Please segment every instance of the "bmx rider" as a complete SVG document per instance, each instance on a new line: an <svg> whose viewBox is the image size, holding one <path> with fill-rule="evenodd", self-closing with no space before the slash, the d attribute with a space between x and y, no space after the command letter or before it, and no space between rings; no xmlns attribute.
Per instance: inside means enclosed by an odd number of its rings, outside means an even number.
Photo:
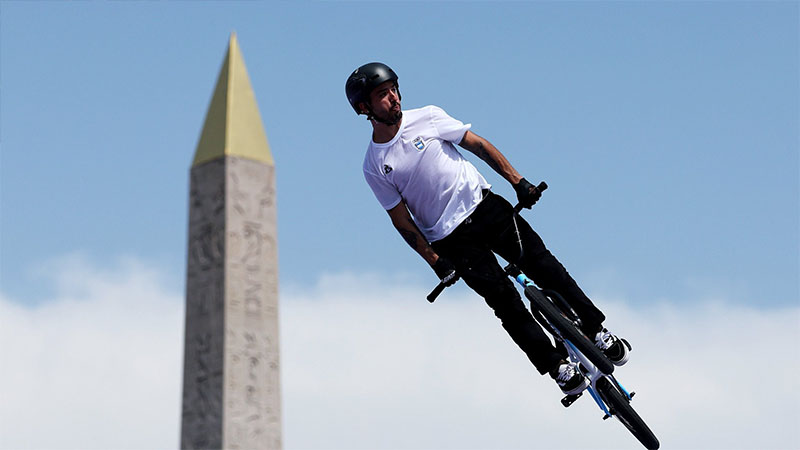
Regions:
<svg viewBox="0 0 800 450"><path fill-rule="evenodd" d="M584 293L527 222L516 214L508 201L491 191L491 186L471 163L460 154L456 145L475 154L512 185L519 201L526 208L533 206L542 195L538 189L521 176L499 150L487 140L471 131L471 126L453 118L436 105L402 111L397 74L383 63L369 63L358 68L348 77L345 88L348 101L357 114L365 114L372 127L372 133L363 164L363 173L374 194L403 238L432 268L442 282L449 286L461 278L491 306L506 331L542 375L549 374L565 394L576 394L590 384L574 363L567 363L564 354L556 348L526 308L517 290L496 259L495 253L515 264L542 289L551 289L561 294L582 319L582 329L615 365L621 366L628 360L629 348L603 327L604 315Z"/></svg>

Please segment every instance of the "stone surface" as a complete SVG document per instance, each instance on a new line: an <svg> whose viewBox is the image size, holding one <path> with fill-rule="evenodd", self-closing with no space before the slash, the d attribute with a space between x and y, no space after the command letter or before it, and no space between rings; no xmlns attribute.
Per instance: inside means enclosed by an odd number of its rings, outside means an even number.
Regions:
<svg viewBox="0 0 800 450"><path fill-rule="evenodd" d="M223 436L225 448L280 448L279 336L278 329L278 280L274 168L259 162L243 158L227 157L227 185L228 197L225 258L226 277L225 292L227 301L225 307L225 408L226 418Z"/></svg>
<svg viewBox="0 0 800 450"><path fill-rule="evenodd" d="M281 423L278 300L278 274L274 168L261 162L235 157L226 157L192 168L191 179L184 376L182 448L281 449Z"/></svg>
<svg viewBox="0 0 800 450"><path fill-rule="evenodd" d="M225 304L225 221L226 216L225 191L225 159L220 159L191 169L186 300L184 366L181 448L221 448L222 444Z"/></svg>

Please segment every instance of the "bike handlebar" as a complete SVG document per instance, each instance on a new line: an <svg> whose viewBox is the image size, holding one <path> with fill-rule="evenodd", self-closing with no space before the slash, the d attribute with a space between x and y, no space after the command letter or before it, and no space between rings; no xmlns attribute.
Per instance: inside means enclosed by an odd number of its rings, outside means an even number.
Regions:
<svg viewBox="0 0 800 450"><path fill-rule="evenodd" d="M444 283L440 282L428 295L426 298L432 304L436 299L443 291L447 287ZM537 187L540 193L548 188L547 182L541 181ZM523 208L524 208L520 202L512 208L516 214L520 213Z"/></svg>
<svg viewBox="0 0 800 450"><path fill-rule="evenodd" d="M546 182L542 181L536 186L540 193L541 193L546 190L548 186ZM514 206L514 209L515 213L519 213L524 208L522 204L518 202L518 204Z"/></svg>
<svg viewBox="0 0 800 450"><path fill-rule="evenodd" d="M442 292L445 288L446 286L444 283L440 282L428 295L426 298L431 303L433 303L436 299Z"/></svg>

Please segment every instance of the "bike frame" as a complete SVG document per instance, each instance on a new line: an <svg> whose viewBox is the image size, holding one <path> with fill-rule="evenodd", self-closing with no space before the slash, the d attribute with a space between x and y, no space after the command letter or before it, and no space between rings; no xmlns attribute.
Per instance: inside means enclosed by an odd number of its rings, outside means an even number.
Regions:
<svg viewBox="0 0 800 450"><path fill-rule="evenodd" d="M547 324L550 332L559 340L564 343L571 362L578 363L583 374L590 380L590 384L586 389L590 394L604 414L604 420L612 416L611 412L596 390L596 385L599 380L603 378L609 379L626 397L630 401L634 394L625 389L619 381L612 375L608 375L602 372L581 352L567 339L562 336L558 329L554 327L548 322ZM521 273L514 279L524 288L529 287L536 288L535 284L525 274ZM562 399L562 403L565 407L569 406L583 394L579 393L577 394L569 395ZM546 318L542 317L547 322Z"/></svg>

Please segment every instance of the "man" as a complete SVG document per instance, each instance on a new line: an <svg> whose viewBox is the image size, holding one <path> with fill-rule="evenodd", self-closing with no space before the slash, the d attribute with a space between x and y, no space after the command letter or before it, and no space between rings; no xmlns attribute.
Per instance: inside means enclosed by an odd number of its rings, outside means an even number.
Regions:
<svg viewBox="0 0 800 450"><path fill-rule="evenodd" d="M471 126L450 117L440 108L433 106L401 111L398 78L392 69L381 63L369 63L360 67L350 75L346 83L346 96L356 113L366 115L373 128L372 137L363 164L365 178L382 206L386 209L394 226L406 241L432 268L443 283L450 286L460 277L488 303L513 341L525 352L540 374L549 373L565 394L574 394L586 388L589 382L580 372L575 364L568 364L527 310L516 288L500 266L494 253L515 264L541 288L559 291L583 320L582 328L617 366L627 362L629 346L603 328L604 314L596 308L525 220L516 216L510 203L490 190L491 186L470 162L463 158L455 147L457 145L475 154L512 185L521 204L529 209L540 197L541 193L515 170L501 152L485 139L470 131Z"/></svg>

